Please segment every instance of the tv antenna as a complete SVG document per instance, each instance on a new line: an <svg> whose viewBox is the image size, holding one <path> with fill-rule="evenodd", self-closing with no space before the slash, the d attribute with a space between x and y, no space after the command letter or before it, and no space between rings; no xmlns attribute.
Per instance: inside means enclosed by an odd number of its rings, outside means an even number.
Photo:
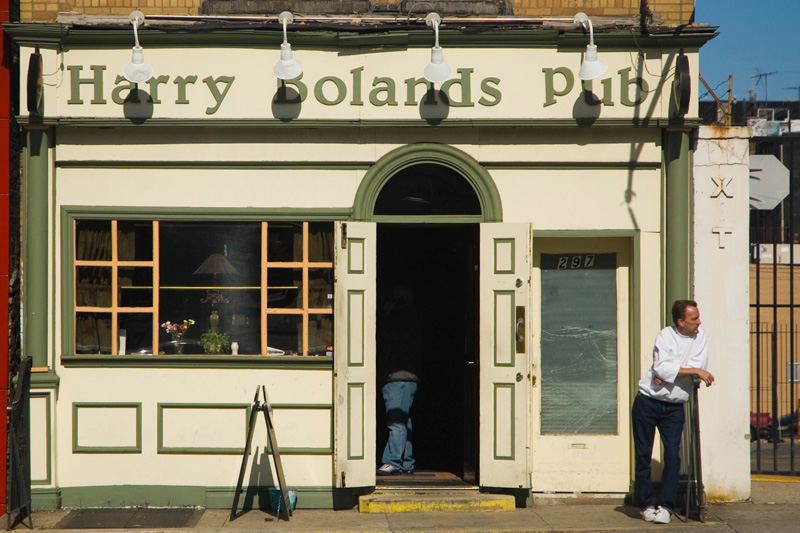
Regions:
<svg viewBox="0 0 800 533"><path fill-rule="evenodd" d="M798 101L800 101L800 86L791 86L789 87L785 87L784 90L797 90L798 92Z"/></svg>
<svg viewBox="0 0 800 533"><path fill-rule="evenodd" d="M751 79L755 79L754 87L758 85L763 77L765 84L765 102L769 102L768 95L768 77L778 73L778 71L769 72L765 73L761 72L756 68L751 75Z"/></svg>

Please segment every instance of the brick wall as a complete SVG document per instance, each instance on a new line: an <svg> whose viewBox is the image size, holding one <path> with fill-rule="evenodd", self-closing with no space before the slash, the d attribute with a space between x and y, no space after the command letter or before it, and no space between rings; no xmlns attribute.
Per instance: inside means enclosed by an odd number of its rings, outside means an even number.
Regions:
<svg viewBox="0 0 800 533"><path fill-rule="evenodd" d="M693 18L694 0L511 0L516 16L553 17L570 17L581 10L591 16L625 17L642 13L654 15L654 19L665 25L674 26L689 23ZM54 21L59 11L74 12L90 15L126 15L138 8L146 14L196 14L203 0L20 0L20 21ZM375 4L396 3L398 0L373 0Z"/></svg>

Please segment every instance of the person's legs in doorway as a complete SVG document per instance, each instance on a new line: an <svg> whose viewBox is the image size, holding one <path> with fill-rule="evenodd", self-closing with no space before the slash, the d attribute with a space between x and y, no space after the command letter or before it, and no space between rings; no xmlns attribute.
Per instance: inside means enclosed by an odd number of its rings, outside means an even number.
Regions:
<svg viewBox="0 0 800 533"><path fill-rule="evenodd" d="M413 449L411 440L412 426L409 414L417 388L417 383L407 381L387 382L382 389L382 394L384 399L386 411L386 422L389 433L387 443L383 453L382 460L384 464L378 471L382 475L398 473L402 471L414 471Z"/></svg>

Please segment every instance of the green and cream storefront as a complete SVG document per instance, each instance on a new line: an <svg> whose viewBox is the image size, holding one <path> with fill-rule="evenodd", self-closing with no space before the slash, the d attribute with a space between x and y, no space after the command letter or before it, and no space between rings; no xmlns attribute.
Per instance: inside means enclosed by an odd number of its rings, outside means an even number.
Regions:
<svg viewBox="0 0 800 533"><path fill-rule="evenodd" d="M251 397L264 384L271 402L286 480L302 507L337 507L340 495L374 488L384 432L376 371L384 301L397 284L411 288L422 325L423 375L413 414L418 469L451 473L477 486L518 491L628 493L633 479L629 411L638 379L649 365L651 340L667 319L670 301L692 294L692 132L698 123L696 98L686 100L685 83L696 89L698 48L714 34L703 28L681 34L645 35L625 29L595 36L608 72L587 83L577 77L588 37L580 30L503 24L444 25L440 36L453 77L433 87L421 77L433 35L426 26L375 31L305 27L289 34L304 74L284 83L271 74L282 34L275 26L224 28L197 23L181 26L148 25L139 32L146 58L156 75L137 87L119 75L130 57L130 25L14 24L7 27L20 47L21 114L24 132L25 354L33 358L31 470L35 508L144 504L230 506L245 443ZM252 487L274 486L273 467L259 426L244 483ZM41 56L41 81L28 80L25 65Z"/></svg>

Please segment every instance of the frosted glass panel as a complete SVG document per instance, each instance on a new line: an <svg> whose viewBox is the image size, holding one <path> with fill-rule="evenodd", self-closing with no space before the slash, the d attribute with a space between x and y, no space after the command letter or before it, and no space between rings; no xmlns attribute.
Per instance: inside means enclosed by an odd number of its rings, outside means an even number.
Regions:
<svg viewBox="0 0 800 533"><path fill-rule="evenodd" d="M616 254L541 254L542 285L541 336L541 434L595 434L608 435L617 433L617 325Z"/></svg>

